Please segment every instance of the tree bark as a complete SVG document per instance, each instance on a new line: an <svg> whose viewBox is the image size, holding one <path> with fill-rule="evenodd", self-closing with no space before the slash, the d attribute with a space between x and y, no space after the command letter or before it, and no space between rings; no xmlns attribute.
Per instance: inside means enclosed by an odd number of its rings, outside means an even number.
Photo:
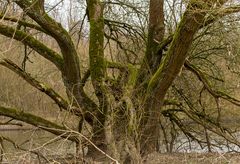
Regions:
<svg viewBox="0 0 240 164"><path fill-rule="evenodd" d="M91 81L95 91L95 95L97 96L98 100L98 111L94 112L95 119L93 125L93 137L92 139L94 144L107 153L115 158L116 156L116 150L110 149L114 147L114 141L112 138L112 132L111 125L106 125L106 120L111 117L111 113L108 113L109 107L107 95L107 91L105 87L104 82L106 71L106 66L104 58L104 30L103 7L103 3L99 0L87 0L88 15L90 23L90 38L89 51L90 67ZM103 155L92 146L90 146L88 155L93 157ZM112 141L112 143L106 142L110 140Z"/></svg>
<svg viewBox="0 0 240 164"><path fill-rule="evenodd" d="M163 41L164 37L165 30L164 19L164 0L150 0L149 13L148 35L147 41L147 45L145 55L138 75L137 82L135 87L137 91L138 92L134 95L139 95L140 93L140 98L142 95L147 88L147 84L152 74L154 74L157 69L162 57L162 51L159 51L158 44Z"/></svg>
<svg viewBox="0 0 240 164"><path fill-rule="evenodd" d="M84 113L92 112L97 111L97 106L85 93L83 89L83 85L81 83L80 62L75 47L71 38L67 31L63 28L61 24L57 22L48 15L42 7L36 6L35 7L34 2L30 2L26 0L16 1L16 2L22 9L26 11L26 14L36 22L51 36L56 40L61 50L63 58L63 67L61 71L63 79L69 99L72 101L75 106L79 106L83 109ZM88 118L88 121L91 125L93 118Z"/></svg>
<svg viewBox="0 0 240 164"><path fill-rule="evenodd" d="M159 135L158 134L159 124L159 120L161 113L161 108L164 102L164 98L169 88L173 82L179 72L185 61L187 56L187 53L193 41L194 34L197 32L200 27L204 22L204 18L206 14L206 10L211 7L204 5L203 1L197 2L192 1L189 4L174 35L173 40L170 46L166 56L163 58L159 67L155 74L150 79L147 90L147 95L145 103L145 108L148 114L147 120L144 126L142 139L141 140L142 146L141 146L143 153L147 153L152 152L157 150L157 143Z"/></svg>

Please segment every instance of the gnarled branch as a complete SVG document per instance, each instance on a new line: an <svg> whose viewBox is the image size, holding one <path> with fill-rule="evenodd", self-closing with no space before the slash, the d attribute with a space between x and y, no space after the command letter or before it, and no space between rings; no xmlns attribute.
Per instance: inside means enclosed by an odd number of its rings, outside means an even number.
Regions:
<svg viewBox="0 0 240 164"><path fill-rule="evenodd" d="M13 28L8 26L1 23L0 24L0 34L1 34L8 37L13 38L27 45L37 52L42 56L48 60L55 64L58 69L62 70L63 66L63 60L61 56L56 52L49 48L44 44L39 41L29 34L19 30Z"/></svg>
<svg viewBox="0 0 240 164"><path fill-rule="evenodd" d="M4 60L0 61L0 65L2 65L19 75L21 77L31 85L42 92L49 96L52 100L56 102L59 107L65 109L63 110L68 110L78 116L80 116L82 115L80 110L78 108L74 107L71 108L67 101L63 98L56 92L51 88L41 82L40 82L32 77L31 76L31 75L27 73L10 60L6 59L2 59Z"/></svg>

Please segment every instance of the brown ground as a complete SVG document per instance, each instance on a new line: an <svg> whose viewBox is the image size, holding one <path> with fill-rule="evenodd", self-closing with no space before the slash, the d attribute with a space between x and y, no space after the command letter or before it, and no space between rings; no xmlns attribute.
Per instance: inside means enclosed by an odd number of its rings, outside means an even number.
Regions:
<svg viewBox="0 0 240 164"><path fill-rule="evenodd" d="M223 154L213 153L182 153L164 154L155 153L150 155L149 155L145 162L145 164L240 164L240 154L238 153L227 153Z"/></svg>
<svg viewBox="0 0 240 164"><path fill-rule="evenodd" d="M153 153L146 158L148 159L145 159L144 164L240 164L240 154L236 153L227 153L223 154L213 153L175 153L169 154L165 153L163 154L157 153ZM62 160L55 160L62 164L81 164L80 160L73 159L69 160L65 160L61 159ZM108 164L109 162L95 162L91 162L88 160L87 164ZM110 162L112 164L115 164L113 163Z"/></svg>
<svg viewBox="0 0 240 164"><path fill-rule="evenodd" d="M146 164L240 164L240 153L227 153L223 154L213 153L174 153L170 154L164 153L162 154L158 153L154 153L152 154L151 154L145 159L143 163ZM53 157L54 160L50 160L49 163L64 164L116 164L112 162L95 162L89 159L85 160L84 161L89 161L84 163L83 160L77 159L72 156L66 156L66 158L58 157L60 158L55 158ZM10 164L15 163L25 164L25 163L29 164L32 163L36 164L40 162L37 159L28 161L30 160L27 158L17 159L18 162L5 162ZM44 161L40 163L46 163L46 161ZM137 164L139 163L135 163L133 164Z"/></svg>

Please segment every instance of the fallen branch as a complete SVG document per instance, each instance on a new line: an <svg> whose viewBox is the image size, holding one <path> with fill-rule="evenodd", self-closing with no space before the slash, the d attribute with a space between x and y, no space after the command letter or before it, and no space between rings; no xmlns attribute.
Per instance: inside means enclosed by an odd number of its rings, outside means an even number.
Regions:
<svg viewBox="0 0 240 164"><path fill-rule="evenodd" d="M60 135L61 137L66 138L74 142L79 142L79 141L75 134L74 136L73 134L66 131L67 129L63 126L61 126L57 124L47 120L43 118L26 112L12 108L0 106L0 115L9 117L17 120L22 121L29 124L42 129L56 135Z"/></svg>

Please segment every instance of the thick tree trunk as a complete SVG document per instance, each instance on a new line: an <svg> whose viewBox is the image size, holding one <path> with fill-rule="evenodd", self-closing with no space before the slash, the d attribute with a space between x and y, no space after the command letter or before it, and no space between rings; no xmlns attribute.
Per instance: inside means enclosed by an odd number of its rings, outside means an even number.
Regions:
<svg viewBox="0 0 240 164"><path fill-rule="evenodd" d="M103 9L103 5L101 1L97 0L88 0L87 3L89 20L90 22L90 42L89 49L90 67L91 79L99 104L98 110L94 113L95 119L93 125L93 136L92 140L94 144L109 155L114 158L119 159L119 156L115 144L115 138L113 134L112 129L113 121L111 121L112 117L113 117L109 105L106 86L104 85L104 81L106 73L106 67L104 59L104 28ZM89 148L89 156L95 157L97 153L99 157L104 155L91 145Z"/></svg>
<svg viewBox="0 0 240 164"><path fill-rule="evenodd" d="M164 0L150 0L149 13L148 35L147 44L145 55L141 66L139 74L138 74L136 86L137 92L135 95L139 95L140 97L145 93L144 90L146 90L147 84L152 74L154 74L157 69L162 57L162 52L158 51L158 47L159 43L163 41L165 29L164 22L164 10L163 8L164 4Z"/></svg>
<svg viewBox="0 0 240 164"><path fill-rule="evenodd" d="M161 108L163 104L164 98L169 88L172 84L184 63L187 56L187 53L193 41L194 34L196 33L204 21L204 18L206 14L205 10L209 9L209 6L206 7L204 4L191 2L189 5L174 35L174 37L166 56L162 60L160 65L158 69L151 79L148 85L146 102L145 109L148 113L148 117L145 126L143 130L143 136L141 140L142 148L143 153L149 153L157 150L157 142L159 135L158 135L160 112L161 114Z"/></svg>
<svg viewBox="0 0 240 164"><path fill-rule="evenodd" d="M147 70L150 74L152 73L153 74L157 69L162 57L162 52L158 52L158 48L159 43L163 41L165 31L164 18L164 0L150 0L149 15L148 35L148 40L147 44L146 55L144 61L144 70Z"/></svg>

